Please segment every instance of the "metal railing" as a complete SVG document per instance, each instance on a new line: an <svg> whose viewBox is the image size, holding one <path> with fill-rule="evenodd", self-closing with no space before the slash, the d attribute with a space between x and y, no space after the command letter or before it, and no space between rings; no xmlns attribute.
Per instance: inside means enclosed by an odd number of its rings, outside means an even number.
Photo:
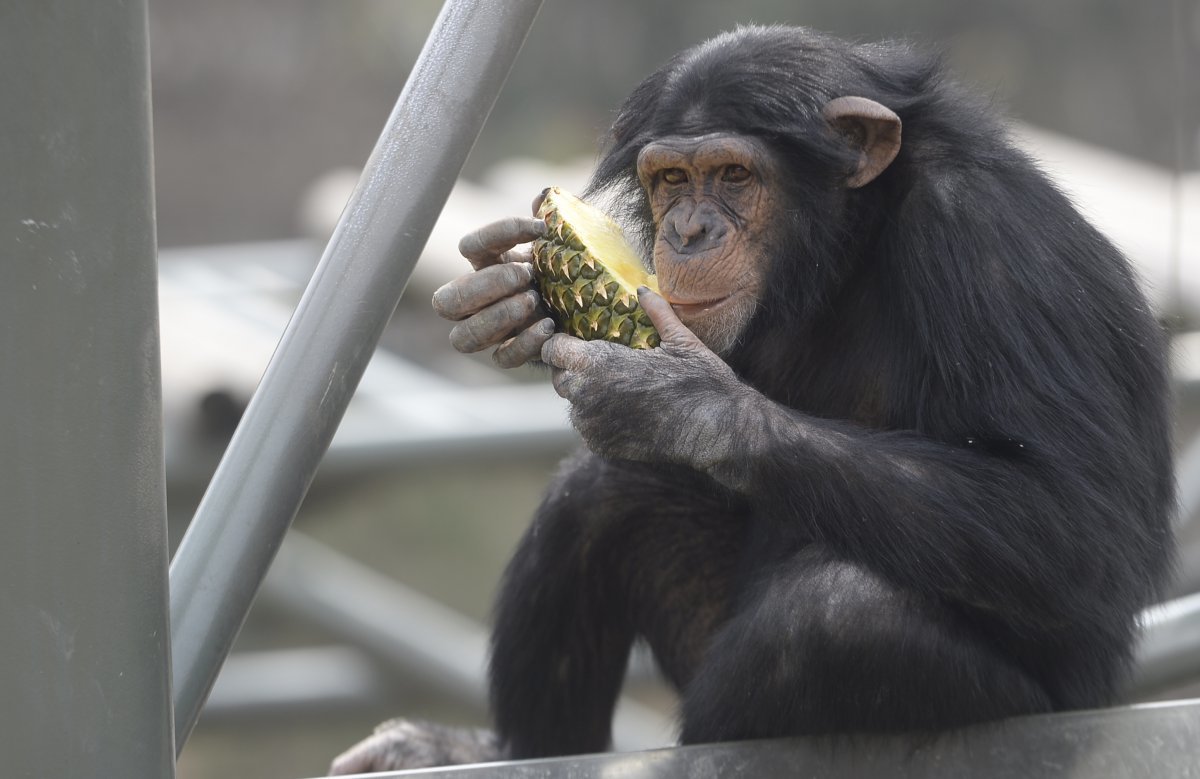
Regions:
<svg viewBox="0 0 1200 779"><path fill-rule="evenodd" d="M542 0L447 0L315 272L179 548L170 570L176 749L184 744L265 574L295 514L391 314L395 308L437 216L493 104L540 7Z"/></svg>

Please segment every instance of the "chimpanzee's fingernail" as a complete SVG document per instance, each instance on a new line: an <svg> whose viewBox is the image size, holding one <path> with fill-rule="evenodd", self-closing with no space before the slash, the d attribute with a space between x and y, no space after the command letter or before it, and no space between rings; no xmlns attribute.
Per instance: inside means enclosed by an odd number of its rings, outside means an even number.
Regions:
<svg viewBox="0 0 1200 779"><path fill-rule="evenodd" d="M644 285L638 287L637 292L640 297L651 290L648 287Z"/></svg>

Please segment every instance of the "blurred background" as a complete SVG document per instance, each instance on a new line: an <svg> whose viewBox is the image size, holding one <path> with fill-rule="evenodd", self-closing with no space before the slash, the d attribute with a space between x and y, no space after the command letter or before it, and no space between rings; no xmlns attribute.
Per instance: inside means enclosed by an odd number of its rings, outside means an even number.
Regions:
<svg viewBox="0 0 1200 779"><path fill-rule="evenodd" d="M994 98L1015 121L1014 129L1087 211L1134 258L1164 319L1177 329L1180 377L1200 377L1189 335L1200 298L1200 15L1192 0L984 0L975 2L856 0L547 0L537 20L296 523L297 544L284 548L178 767L181 779L237 776L264 779L321 775L332 756L366 734L379 719L400 714L455 723L484 723L479 694L446 669L421 664L438 652L474 663L497 579L559 458L573 443L562 405L534 371L501 372L449 349L446 325L429 310L431 289L469 269L453 249L461 233L493 218L527 211L533 194L552 183L578 189L619 102L635 84L676 51L743 22L804 24L853 38L904 37L942 51L961 78ZM257 0L158 0L151 4L154 128L171 539L176 544L245 405L442 4L436 0ZM636 662L632 693L648 713L670 714L671 700ZM1179 447L1186 458L1197 418L1189 392L1180 391ZM365 614L346 617L351 602Z"/></svg>

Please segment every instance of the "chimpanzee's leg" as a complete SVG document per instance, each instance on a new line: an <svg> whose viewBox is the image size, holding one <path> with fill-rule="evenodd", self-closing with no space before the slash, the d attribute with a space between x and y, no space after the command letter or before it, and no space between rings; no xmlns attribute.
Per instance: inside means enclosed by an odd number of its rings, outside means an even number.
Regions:
<svg viewBox="0 0 1200 779"><path fill-rule="evenodd" d="M550 490L506 571L497 607L491 667L492 704L499 739L513 758L600 751L609 747L612 714L634 635L646 634L668 676L677 682L690 677L709 637L725 616L738 559L742 519L733 499L685 472L665 476L640 466L607 462L586 454L571 460Z"/></svg>
<svg viewBox="0 0 1200 779"><path fill-rule="evenodd" d="M1050 701L1044 690L1022 671L960 625L947 607L898 590L862 567L837 560L816 545L803 550L768 573L739 601L736 612L710 641L703 664L684 692L682 742L691 743L835 732L926 731L1008 716L1050 710Z"/></svg>

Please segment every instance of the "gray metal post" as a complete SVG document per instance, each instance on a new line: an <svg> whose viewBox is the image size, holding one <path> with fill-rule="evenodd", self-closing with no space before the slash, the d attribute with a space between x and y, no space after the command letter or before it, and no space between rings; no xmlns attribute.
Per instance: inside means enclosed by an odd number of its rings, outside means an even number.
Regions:
<svg viewBox="0 0 1200 779"><path fill-rule="evenodd" d="M0 4L0 626L0 773L7 777L170 777L174 775L168 638L166 518L162 447L146 0L62 0Z"/></svg>
<svg viewBox="0 0 1200 779"><path fill-rule="evenodd" d="M1144 634L1137 650L1136 662L1133 676L1126 685L1125 695L1128 700L1157 695L1194 684L1200 677L1200 594L1192 594L1148 608L1141 616Z"/></svg>
<svg viewBox="0 0 1200 779"><path fill-rule="evenodd" d="M273 557L300 504L456 178L532 24L542 0L449 0L442 10L338 226L182 542L171 568L171 604L177 751L183 745Z"/></svg>

